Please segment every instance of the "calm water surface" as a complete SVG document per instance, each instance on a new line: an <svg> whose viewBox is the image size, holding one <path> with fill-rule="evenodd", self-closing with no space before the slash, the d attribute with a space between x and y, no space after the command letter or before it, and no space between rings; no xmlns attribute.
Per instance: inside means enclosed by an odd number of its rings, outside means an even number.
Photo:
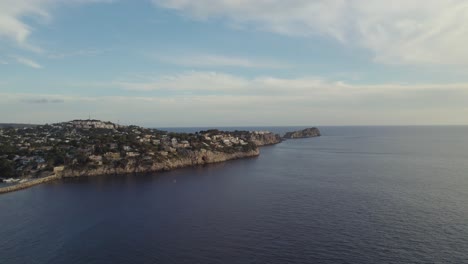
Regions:
<svg viewBox="0 0 468 264"><path fill-rule="evenodd" d="M262 148L260 157L195 168L182 169L171 172L143 175L86 178L60 181L0 196L0 263L275 263L468 263L468 127L324 127L320 138L292 140L273 146ZM291 128L268 128L278 132L285 132Z"/></svg>

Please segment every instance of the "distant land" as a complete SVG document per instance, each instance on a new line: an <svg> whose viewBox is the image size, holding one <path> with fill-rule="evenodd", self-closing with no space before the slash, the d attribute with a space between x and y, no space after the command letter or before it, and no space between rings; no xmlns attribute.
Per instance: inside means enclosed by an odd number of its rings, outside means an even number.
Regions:
<svg viewBox="0 0 468 264"><path fill-rule="evenodd" d="M284 138L277 134L267 131L221 131L217 129L211 129L194 133L177 133L136 126L125 126L103 121L89 119L42 125L10 124L3 124L0 128L0 181L8 183L6 187L0 188L0 193L13 191L29 187L44 182L61 178L89 176L156 172L190 166L202 165L236 159L254 157L260 154L259 147L280 143ZM286 138L299 138L320 136L320 132L316 127L303 130L286 133Z"/></svg>

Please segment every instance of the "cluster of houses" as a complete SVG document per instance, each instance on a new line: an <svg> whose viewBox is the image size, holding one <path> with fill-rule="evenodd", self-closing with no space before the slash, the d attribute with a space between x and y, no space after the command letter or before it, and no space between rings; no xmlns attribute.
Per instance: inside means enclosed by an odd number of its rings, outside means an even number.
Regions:
<svg viewBox="0 0 468 264"><path fill-rule="evenodd" d="M76 128L85 129L93 129L91 128L98 129L116 129L120 127L120 126L111 122L105 122L98 120L74 120L67 123L67 126Z"/></svg>
<svg viewBox="0 0 468 264"><path fill-rule="evenodd" d="M229 133L217 133L213 135L210 133L204 133L203 136L205 140L213 143L216 148L220 148L221 149L225 147L231 147L234 145L247 145L246 137L244 137L244 139L237 137L235 137Z"/></svg>
<svg viewBox="0 0 468 264"><path fill-rule="evenodd" d="M33 175L46 170L60 169L64 166L91 164L99 166L130 158L136 158L149 161L155 160L155 156L162 158L172 158L188 151L201 150L226 151L234 149L240 151L251 142L251 138L271 132L263 131L256 131L250 132L246 131L233 133L214 130L192 134L176 133L169 133L154 129L150 129L134 126L123 126L97 120L75 120L73 121L48 125L20 128L6 128L0 129L0 161L6 159L6 163L13 164L17 176ZM2 174L0 166L0 179Z"/></svg>

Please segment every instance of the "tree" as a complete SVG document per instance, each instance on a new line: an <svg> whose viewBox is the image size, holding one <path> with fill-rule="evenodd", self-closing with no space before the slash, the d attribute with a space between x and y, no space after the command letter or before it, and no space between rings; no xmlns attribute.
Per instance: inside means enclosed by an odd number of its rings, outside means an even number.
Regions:
<svg viewBox="0 0 468 264"><path fill-rule="evenodd" d="M7 178L13 177L17 176L15 174L15 170L13 162L7 159L3 158L1 159L0 160L0 176Z"/></svg>
<svg viewBox="0 0 468 264"><path fill-rule="evenodd" d="M87 164L88 160L88 156L83 153L79 152L81 153L77 153L76 157L77 161L78 166L79 165L83 165Z"/></svg>

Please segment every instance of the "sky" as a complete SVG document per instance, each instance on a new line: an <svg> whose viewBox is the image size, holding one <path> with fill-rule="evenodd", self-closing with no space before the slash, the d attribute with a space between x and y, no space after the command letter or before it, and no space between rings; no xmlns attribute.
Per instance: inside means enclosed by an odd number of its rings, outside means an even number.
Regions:
<svg viewBox="0 0 468 264"><path fill-rule="evenodd" d="M468 125L468 1L460 0L180 0L0 0L0 123L51 123L88 118L153 127L225 126L430 125Z"/></svg>

